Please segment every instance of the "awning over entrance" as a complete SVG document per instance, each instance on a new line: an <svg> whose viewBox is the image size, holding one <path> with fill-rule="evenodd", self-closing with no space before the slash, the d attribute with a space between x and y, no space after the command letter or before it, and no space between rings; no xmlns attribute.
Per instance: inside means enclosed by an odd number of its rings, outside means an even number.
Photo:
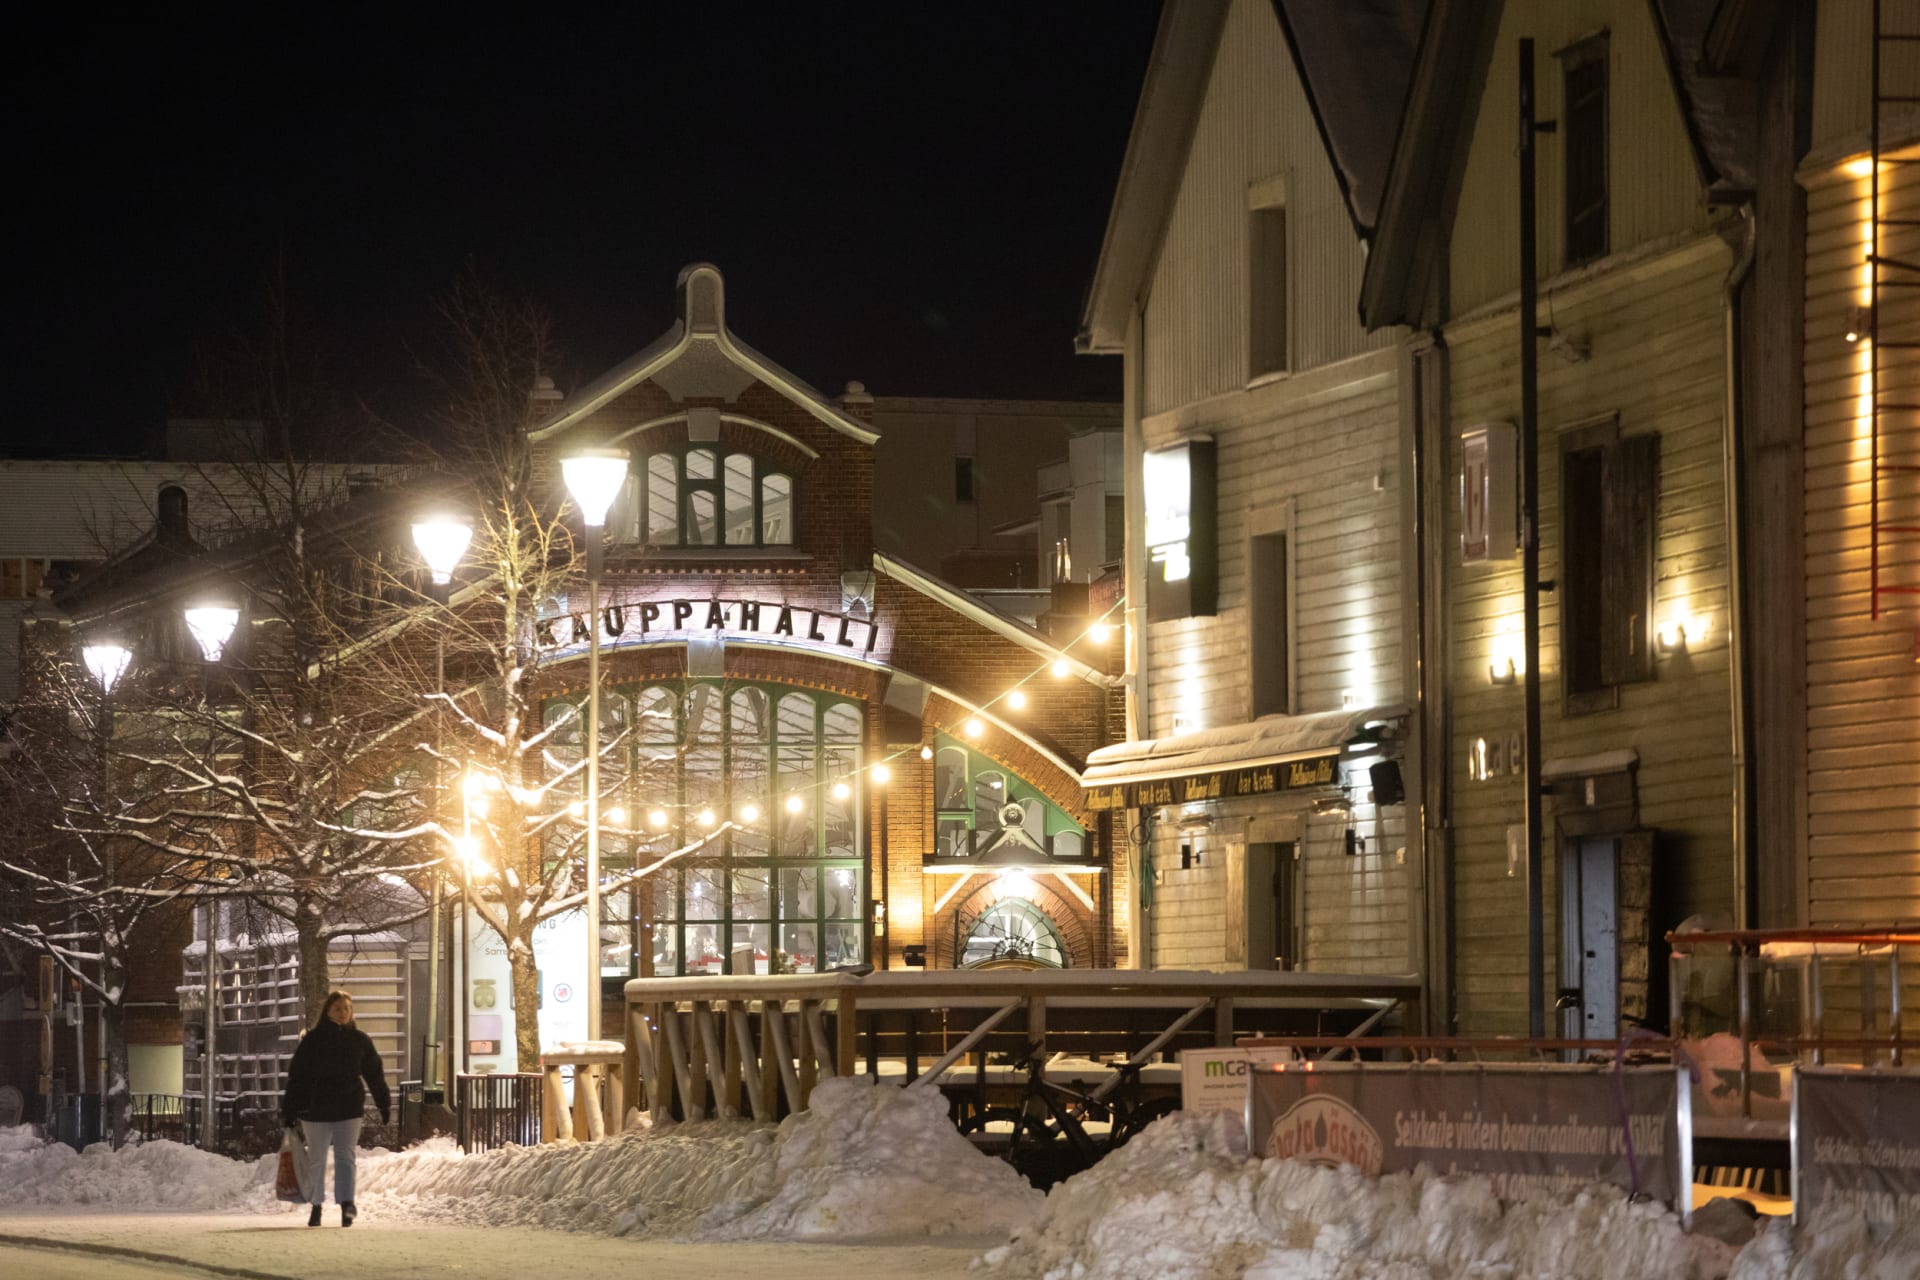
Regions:
<svg viewBox="0 0 1920 1280"><path fill-rule="evenodd" d="M1300 716L1268 716L1249 723L1150 740L1125 743L1093 751L1082 775L1089 808L1097 811L1148 807L1257 796L1339 782L1338 760L1344 748L1377 741L1410 713L1403 704Z"/></svg>

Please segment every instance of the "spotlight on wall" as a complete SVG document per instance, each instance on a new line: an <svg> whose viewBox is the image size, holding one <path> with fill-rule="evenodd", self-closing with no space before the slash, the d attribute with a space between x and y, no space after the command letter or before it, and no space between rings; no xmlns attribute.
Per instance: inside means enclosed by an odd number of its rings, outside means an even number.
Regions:
<svg viewBox="0 0 1920 1280"><path fill-rule="evenodd" d="M1850 309L1844 340L1851 344L1855 344L1869 337L1873 328L1873 311L1869 305L1859 304Z"/></svg>

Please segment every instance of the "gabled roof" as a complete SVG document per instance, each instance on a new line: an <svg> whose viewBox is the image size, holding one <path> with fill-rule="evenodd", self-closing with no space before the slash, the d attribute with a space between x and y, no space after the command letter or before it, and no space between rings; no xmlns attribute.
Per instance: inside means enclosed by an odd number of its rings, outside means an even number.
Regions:
<svg viewBox="0 0 1920 1280"><path fill-rule="evenodd" d="M1337 5L1321 0L1271 0L1341 189L1356 233L1366 239L1375 225L1430 0L1342 0Z"/></svg>
<svg viewBox="0 0 1920 1280"><path fill-rule="evenodd" d="M1177 195L1229 9L1228 0L1168 0L1161 18L1077 341L1082 352L1115 352L1122 346L1129 310L1143 292ZM1365 237L1373 229L1429 0L1271 0L1356 234Z"/></svg>
<svg viewBox="0 0 1920 1280"><path fill-rule="evenodd" d="M1437 300L1430 296L1445 256L1452 213L1457 200L1485 76L1499 28L1502 5L1492 0L1432 0L1401 119L1362 280L1360 307L1362 322L1371 330L1395 324L1424 324Z"/></svg>
<svg viewBox="0 0 1920 1280"><path fill-rule="evenodd" d="M1082 320L1077 346L1081 352L1118 352L1122 346L1132 306L1142 290L1175 199L1230 0L1168 0L1162 12Z"/></svg>
<svg viewBox="0 0 1920 1280"><path fill-rule="evenodd" d="M1718 203L1737 202L1750 196L1756 183L1757 124L1752 88L1782 9L1777 0L1654 0L1655 28L1667 57L1669 74L1682 105L1689 138L1709 200Z"/></svg>
<svg viewBox="0 0 1920 1280"><path fill-rule="evenodd" d="M648 379L672 380L676 366L694 383L727 385L730 380L741 389L751 380L764 383L827 425L863 443L872 444L880 437L869 425L845 413L810 386L736 337L725 324L724 280L716 266L698 262L681 269L676 284L679 318L661 337L570 396L555 416L530 433L532 440L549 439L564 432L619 395Z"/></svg>

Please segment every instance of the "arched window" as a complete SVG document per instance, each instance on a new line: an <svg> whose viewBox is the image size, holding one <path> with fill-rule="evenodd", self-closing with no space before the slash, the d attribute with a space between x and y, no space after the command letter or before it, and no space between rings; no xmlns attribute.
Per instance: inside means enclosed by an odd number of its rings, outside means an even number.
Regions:
<svg viewBox="0 0 1920 1280"><path fill-rule="evenodd" d="M634 486L640 509L632 521L616 522L617 527L632 528L650 545L700 547L784 546L793 544L793 478L750 452L723 452L719 447L688 445L651 453L644 461L645 486Z"/></svg>
<svg viewBox="0 0 1920 1280"><path fill-rule="evenodd" d="M623 955L608 949L604 977L641 972L631 947L651 937L651 971L657 975L810 972L864 961L867 924L861 765L865 720L862 704L823 693L771 685L695 680L607 690L602 730L610 746L602 762L603 814L618 808L625 818L603 832L603 857L609 869L650 862L716 832L710 840L639 883L631 894L608 894L608 927L628 948ZM577 716L558 733L558 759L578 760L580 736ZM555 823L552 844L579 840L578 823ZM573 712L571 703L557 700L543 709L547 724Z"/></svg>
<svg viewBox="0 0 1920 1280"><path fill-rule="evenodd" d="M1010 897L997 900L974 918L963 917L955 923L965 932L958 967L1066 967L1067 955L1055 927L1038 905L1024 898Z"/></svg>
<svg viewBox="0 0 1920 1280"><path fill-rule="evenodd" d="M1084 862L1088 853L1085 829L1031 784L1001 764L941 734L936 746L934 778L935 827L934 858L944 860L983 856L1003 847L1009 855L1024 850L1052 860Z"/></svg>

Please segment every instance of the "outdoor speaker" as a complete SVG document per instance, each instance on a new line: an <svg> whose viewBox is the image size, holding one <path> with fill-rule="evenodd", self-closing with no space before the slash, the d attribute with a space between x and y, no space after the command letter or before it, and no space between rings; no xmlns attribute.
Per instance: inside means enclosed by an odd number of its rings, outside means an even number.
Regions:
<svg viewBox="0 0 1920 1280"><path fill-rule="evenodd" d="M1377 805L1388 805L1400 803L1405 799L1403 778L1397 761L1384 760L1372 764L1369 769L1374 801Z"/></svg>

